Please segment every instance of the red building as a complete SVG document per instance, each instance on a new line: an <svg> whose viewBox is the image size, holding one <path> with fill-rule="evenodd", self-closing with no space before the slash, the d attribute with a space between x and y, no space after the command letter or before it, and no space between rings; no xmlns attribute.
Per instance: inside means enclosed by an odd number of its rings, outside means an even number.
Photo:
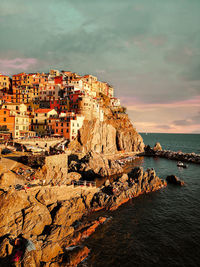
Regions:
<svg viewBox="0 0 200 267"><path fill-rule="evenodd" d="M63 80L63 77L61 76L56 76L54 79L54 83L57 84L62 84Z"/></svg>
<svg viewBox="0 0 200 267"><path fill-rule="evenodd" d="M57 100L51 100L50 103L50 109L55 109L59 114L60 110L60 100L59 99Z"/></svg>

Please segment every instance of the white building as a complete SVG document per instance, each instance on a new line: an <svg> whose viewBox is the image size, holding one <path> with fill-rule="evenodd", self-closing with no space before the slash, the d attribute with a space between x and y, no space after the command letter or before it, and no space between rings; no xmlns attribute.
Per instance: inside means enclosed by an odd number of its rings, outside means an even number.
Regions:
<svg viewBox="0 0 200 267"><path fill-rule="evenodd" d="M76 139L74 138L77 136L78 132L78 130L82 127L84 119L84 116L78 115L75 116L77 117L73 120L72 118L70 121L70 140Z"/></svg>

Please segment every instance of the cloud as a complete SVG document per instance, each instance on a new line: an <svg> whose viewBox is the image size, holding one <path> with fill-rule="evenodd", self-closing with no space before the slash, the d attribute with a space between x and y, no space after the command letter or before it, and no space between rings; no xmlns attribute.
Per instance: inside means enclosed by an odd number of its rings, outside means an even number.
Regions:
<svg viewBox="0 0 200 267"><path fill-rule="evenodd" d="M17 58L13 59L0 59L0 71L2 72L6 72L8 70L14 70L18 71L21 70L25 71L29 68L38 63L37 59L33 58Z"/></svg>
<svg viewBox="0 0 200 267"><path fill-rule="evenodd" d="M187 126L193 124L192 121L188 120L175 120L177 121L173 121L173 124L180 126Z"/></svg>
<svg viewBox="0 0 200 267"><path fill-rule="evenodd" d="M198 112L198 114L189 118L188 118L184 120L177 120L173 121L173 124L180 126L186 126L193 125L198 124L196 125L200 124L200 112Z"/></svg>
<svg viewBox="0 0 200 267"><path fill-rule="evenodd" d="M155 127L159 129L161 129L166 130L173 129L173 127L169 125L156 125Z"/></svg>

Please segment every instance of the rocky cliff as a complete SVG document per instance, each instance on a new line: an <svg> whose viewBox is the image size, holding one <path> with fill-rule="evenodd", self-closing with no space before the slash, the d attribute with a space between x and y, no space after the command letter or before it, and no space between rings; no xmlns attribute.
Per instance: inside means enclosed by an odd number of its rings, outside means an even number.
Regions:
<svg viewBox="0 0 200 267"><path fill-rule="evenodd" d="M115 113L109 108L104 108L104 120L94 119L90 121L85 120L83 126L80 130L77 138L69 144L69 148L73 150L77 150L86 153L92 151L101 153L110 154L122 151L129 152L142 152L144 149L144 145L142 137L138 133L134 128L129 119L127 114L121 113Z"/></svg>

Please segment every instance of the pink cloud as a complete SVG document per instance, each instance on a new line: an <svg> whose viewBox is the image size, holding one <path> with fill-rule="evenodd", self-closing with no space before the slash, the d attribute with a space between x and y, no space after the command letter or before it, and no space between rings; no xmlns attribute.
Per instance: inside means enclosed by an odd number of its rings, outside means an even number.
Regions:
<svg viewBox="0 0 200 267"><path fill-rule="evenodd" d="M190 99L184 100L175 101L167 103L146 103L139 100L135 97L120 97L122 103L124 103L124 105L127 105L129 110L134 110L140 108L163 108L182 107L186 107L193 106L200 107L200 96L197 96Z"/></svg>
<svg viewBox="0 0 200 267"><path fill-rule="evenodd" d="M183 133L200 132L199 116L200 102L200 96L197 96L186 100L176 101L168 103L145 103L140 101L136 98L131 98L123 97L121 103L126 106L131 119L138 131L147 132L158 132L179 133Z"/></svg>
<svg viewBox="0 0 200 267"><path fill-rule="evenodd" d="M9 71L14 69L15 70L21 69L22 70L27 70L31 65L35 65L37 63L37 59L33 58L16 58L14 59L0 59L0 71L2 72Z"/></svg>

